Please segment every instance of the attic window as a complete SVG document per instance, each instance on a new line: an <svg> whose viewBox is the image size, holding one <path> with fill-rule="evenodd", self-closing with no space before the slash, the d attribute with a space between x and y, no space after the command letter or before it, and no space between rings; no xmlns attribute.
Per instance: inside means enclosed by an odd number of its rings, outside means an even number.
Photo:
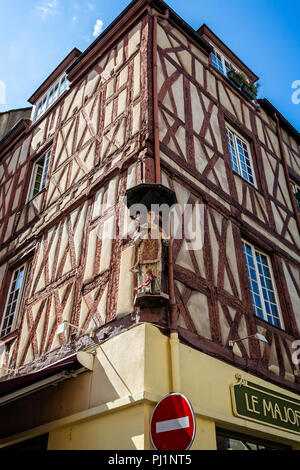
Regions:
<svg viewBox="0 0 300 470"><path fill-rule="evenodd" d="M34 112L33 123L41 116L45 113L45 112L58 98L67 88L69 84L65 72L54 84L53 86L48 89L48 90L40 99L36 104L35 113Z"/></svg>
<svg viewBox="0 0 300 470"><path fill-rule="evenodd" d="M224 56L214 48L212 54L211 52L212 65L216 68L223 74L227 77L227 73L233 68L231 64L226 60Z"/></svg>

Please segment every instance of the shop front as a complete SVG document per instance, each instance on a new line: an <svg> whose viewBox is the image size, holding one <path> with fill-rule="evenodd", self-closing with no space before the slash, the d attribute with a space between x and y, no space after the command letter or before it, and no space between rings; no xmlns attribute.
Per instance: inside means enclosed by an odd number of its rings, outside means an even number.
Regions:
<svg viewBox="0 0 300 470"><path fill-rule="evenodd" d="M91 449L100 450L152 450L150 422L154 409L161 399L172 392L183 394L192 406L195 418L195 434L190 450L229 450L300 449L300 403L298 394L235 367L219 359L206 354L180 342L176 336L171 338L165 330L148 323L141 323L134 326L107 340L93 351L94 360L93 369L50 388L16 400L10 409L11 435L2 435L0 446L21 445L32 439L35 446L40 442L44 448L59 450ZM31 412L34 408L43 410L43 421L33 420ZM19 411L23 405L22 421Z"/></svg>

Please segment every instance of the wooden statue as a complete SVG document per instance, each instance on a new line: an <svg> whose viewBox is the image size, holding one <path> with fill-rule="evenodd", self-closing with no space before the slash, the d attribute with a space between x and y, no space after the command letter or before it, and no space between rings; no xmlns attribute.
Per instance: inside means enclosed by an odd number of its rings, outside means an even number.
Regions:
<svg viewBox="0 0 300 470"><path fill-rule="evenodd" d="M159 222L155 213L150 211L148 214L148 219L145 224L140 224L139 215L136 216L137 227L133 238L138 247L138 255L136 264L130 270L138 274L138 286L134 289L140 293L155 294L159 294L161 290L162 251L162 231Z"/></svg>

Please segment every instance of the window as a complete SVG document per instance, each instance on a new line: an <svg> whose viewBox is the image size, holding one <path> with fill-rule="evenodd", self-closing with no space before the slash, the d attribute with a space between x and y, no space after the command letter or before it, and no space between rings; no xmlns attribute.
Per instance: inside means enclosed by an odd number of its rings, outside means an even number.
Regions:
<svg viewBox="0 0 300 470"><path fill-rule="evenodd" d="M243 435L237 432L220 429L216 429L217 450L263 450L261 451L270 450L289 450L290 448L282 444L272 442L250 436Z"/></svg>
<svg viewBox="0 0 300 470"><path fill-rule="evenodd" d="M69 83L65 74L60 77L58 81L45 93L37 103L33 119L33 123L43 114L68 87Z"/></svg>
<svg viewBox="0 0 300 470"><path fill-rule="evenodd" d="M292 189L294 194L298 211L300 214L300 186L298 184L291 180Z"/></svg>
<svg viewBox="0 0 300 470"><path fill-rule="evenodd" d="M246 262L248 276L253 307L255 315L276 326L283 328L283 324L279 304L278 298L274 283L272 269L267 255L249 243L244 241L243 242L243 250Z"/></svg>
<svg viewBox="0 0 300 470"><path fill-rule="evenodd" d="M0 333L0 337L3 337L9 334L15 327L17 322L18 314L20 310L22 303L30 272L31 266L31 260L19 267L13 271L7 299L1 324Z"/></svg>
<svg viewBox="0 0 300 470"><path fill-rule="evenodd" d="M249 144L244 140L237 134L227 127L226 128L227 138L231 161L232 169L237 173L244 179L256 187L256 184L252 159L250 151Z"/></svg>
<svg viewBox="0 0 300 470"><path fill-rule="evenodd" d="M212 65L215 67L222 73L226 76L227 76L227 73L233 68L231 64L225 59L223 55L222 55L215 49L213 49L213 51L211 54L212 61Z"/></svg>
<svg viewBox="0 0 300 470"><path fill-rule="evenodd" d="M48 172L49 164L51 153L51 151L49 151L46 153L34 163L30 187L28 195L28 201L35 197L39 192L43 190L46 185L46 181Z"/></svg>

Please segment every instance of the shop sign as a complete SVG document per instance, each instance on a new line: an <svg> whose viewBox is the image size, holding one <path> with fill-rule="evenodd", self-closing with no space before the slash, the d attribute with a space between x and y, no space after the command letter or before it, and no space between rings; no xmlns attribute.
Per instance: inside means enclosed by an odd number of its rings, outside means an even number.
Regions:
<svg viewBox="0 0 300 470"><path fill-rule="evenodd" d="M239 381L231 386L231 394L233 410L233 415L243 418L254 421L287 431L300 434L300 400L292 398L288 396L278 392L261 386L243 379L238 375Z"/></svg>

